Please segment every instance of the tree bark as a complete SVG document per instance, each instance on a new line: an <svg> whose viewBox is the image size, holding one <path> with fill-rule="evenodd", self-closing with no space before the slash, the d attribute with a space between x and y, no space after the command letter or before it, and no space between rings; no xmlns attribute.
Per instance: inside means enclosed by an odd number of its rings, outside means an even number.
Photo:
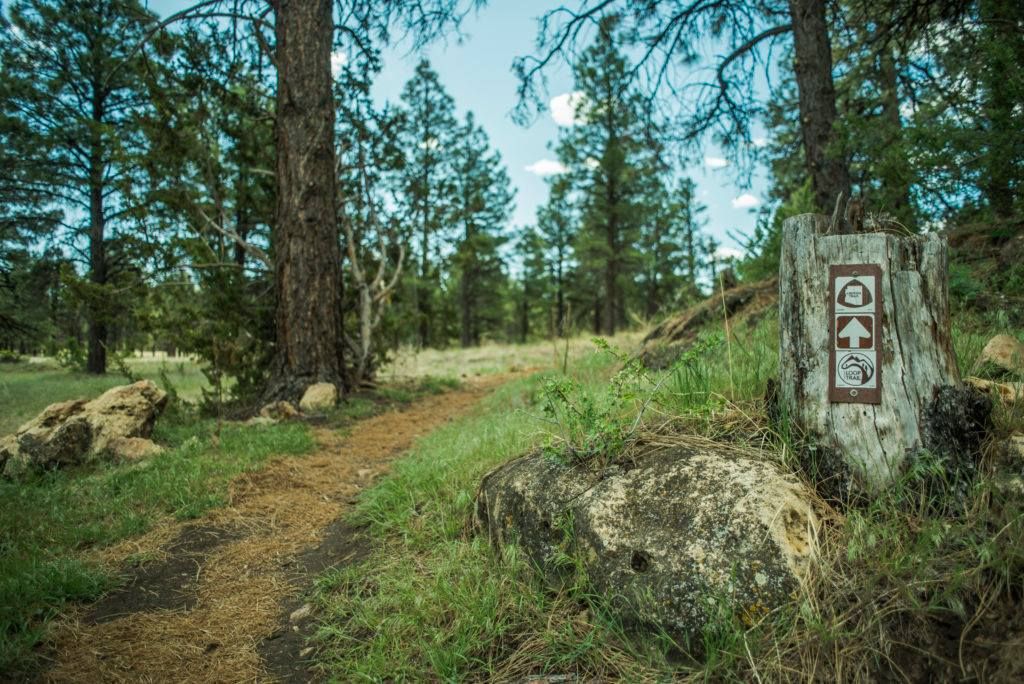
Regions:
<svg viewBox="0 0 1024 684"><path fill-rule="evenodd" d="M89 281L98 288L89 294L87 304L88 345L86 371L93 374L106 374L106 349L108 338L107 318L105 296L100 290L107 282L108 277L106 256L104 194L105 187L104 180L103 142L99 128L103 123L105 115L101 83L92 83L91 119L95 129L91 130L89 182L89 256L90 260Z"/></svg>
<svg viewBox="0 0 1024 684"><path fill-rule="evenodd" d="M475 290L474 281L477 274L477 266L473 252L472 242L474 235L471 223L466 220L464 238L466 247L463 256L460 283L460 297L461 313L460 340L462 348L467 348L475 344L475 313L474 308Z"/></svg>
<svg viewBox="0 0 1024 684"><path fill-rule="evenodd" d="M911 173L909 161L898 147L896 154L890 153L886 155L891 163L887 165L882 178L883 196L891 203L889 207L890 212L901 220L909 223L912 215L910 184ZM880 57L880 83L882 95L882 117L888 129L890 146L899 145L903 138L903 129L900 111L896 62L892 46L887 46Z"/></svg>
<svg viewBox="0 0 1024 684"><path fill-rule="evenodd" d="M779 393L781 413L789 422L782 434L800 434L808 446L803 452L804 466L826 494L842 500L857 492L877 492L892 482L920 450L945 454L958 463L972 456L984 433L989 407L982 398L962 386L952 344L947 287L947 243L936 234L905 236L883 233L847 235L825 234L830 218L807 213L787 220L783 226L779 289L780 365ZM830 313L830 265L877 264L881 268L874 336L880 367L880 403L834 403L830 398L830 333L833 323Z"/></svg>
<svg viewBox="0 0 1024 684"><path fill-rule="evenodd" d="M982 74L985 92L983 110L989 122L990 135L995 139L984 152L984 165L985 171L982 188L993 214L1000 219L1012 218L1015 194L1013 184L1017 159L1015 146L1011 144L997 144L1008 140L1002 136L1008 131L1014 130L1014 110L1015 102L1007 83L1020 65L1015 64L1015 46L1018 50L1024 42L1017 31L1019 10L1015 11L1009 0L984 0L980 6L986 39L986 64Z"/></svg>
<svg viewBox="0 0 1024 684"><path fill-rule="evenodd" d="M811 178L817 207L822 213L831 213L840 193L849 199L851 183L847 161L831 154L829 148L835 138L834 125L837 118L836 99L832 75L832 56L824 0L789 0L794 37L795 59L794 67L799 95L800 125L806 165Z"/></svg>
<svg viewBox="0 0 1024 684"><path fill-rule="evenodd" d="M280 0L276 7L277 116L275 128L277 201L273 241L276 296L276 355L265 398L298 398L309 384L326 382L341 386L343 377L341 302L341 258L335 204L336 190L334 134L334 107L330 61L333 33L332 3L328 0Z"/></svg>

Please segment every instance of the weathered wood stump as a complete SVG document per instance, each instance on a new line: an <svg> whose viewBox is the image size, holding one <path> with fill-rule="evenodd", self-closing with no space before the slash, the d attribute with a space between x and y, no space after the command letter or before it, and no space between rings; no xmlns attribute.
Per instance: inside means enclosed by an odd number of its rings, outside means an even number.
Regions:
<svg viewBox="0 0 1024 684"><path fill-rule="evenodd" d="M961 383L952 343L947 286L947 244L940 235L906 235L890 233L828 234L829 219L808 213L785 221L783 228L779 291L780 357L779 409L809 447L803 454L811 472L829 494L843 496L853 492L877 492L898 477L910 459L924 450L948 456L957 464L974 455L987 426L990 404Z"/></svg>

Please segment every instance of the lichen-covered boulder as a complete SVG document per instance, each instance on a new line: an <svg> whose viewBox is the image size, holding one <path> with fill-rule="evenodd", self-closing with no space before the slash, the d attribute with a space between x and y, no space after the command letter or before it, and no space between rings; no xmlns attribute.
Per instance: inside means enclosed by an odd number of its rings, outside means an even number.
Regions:
<svg viewBox="0 0 1024 684"><path fill-rule="evenodd" d="M300 401L300 409L304 412L311 412L327 410L332 408L336 405L338 397L337 387L330 383L316 383L308 387L305 391Z"/></svg>
<svg viewBox="0 0 1024 684"><path fill-rule="evenodd" d="M988 341L979 356L977 365L991 364L1008 373L1024 373L1024 345L1014 337L1005 334L1001 334L993 337Z"/></svg>
<svg viewBox="0 0 1024 684"><path fill-rule="evenodd" d="M0 441L0 467L6 477L17 477L26 473L77 464L95 455L134 460L147 457L159 452L159 447L149 440L156 419L166 405L167 395L149 380L112 388L93 401L77 400L57 403L49 406L35 418L22 426L14 434Z"/></svg>
<svg viewBox="0 0 1024 684"><path fill-rule="evenodd" d="M609 598L612 605L628 622L654 624L685 638L695 635L721 610L731 611L749 624L798 595L812 567L821 517L815 507L816 496L793 477L753 454L738 454L732 447L683 446L653 450L626 464L595 472L580 466L568 467L539 454L517 459L489 473L482 482L475 510L475 525L497 543L518 542L530 558L553 579L562 574L557 558L569 552L581 563L593 588Z"/></svg>

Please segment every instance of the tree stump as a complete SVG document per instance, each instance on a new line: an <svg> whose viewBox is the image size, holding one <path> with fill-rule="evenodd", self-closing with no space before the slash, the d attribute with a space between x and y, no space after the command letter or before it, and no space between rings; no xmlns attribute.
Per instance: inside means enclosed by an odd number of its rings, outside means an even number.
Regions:
<svg viewBox="0 0 1024 684"><path fill-rule="evenodd" d="M844 499L852 492L877 493L899 476L910 460L923 450L949 457L957 464L972 460L985 433L991 407L987 400L962 385L952 345L947 286L947 244L939 235L908 235L880 232L846 235L828 234L829 218L808 213L784 221L779 284L780 364L779 409L808 446L803 453L805 465L826 493Z"/></svg>

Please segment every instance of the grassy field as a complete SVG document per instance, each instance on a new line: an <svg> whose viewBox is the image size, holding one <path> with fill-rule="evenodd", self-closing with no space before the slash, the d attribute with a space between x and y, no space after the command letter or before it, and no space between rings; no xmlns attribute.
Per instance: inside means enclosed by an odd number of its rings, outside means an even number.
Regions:
<svg viewBox="0 0 1024 684"><path fill-rule="evenodd" d="M1008 474L992 453L983 460L978 476L967 491L915 471L870 507L850 510L824 539L819 579L803 598L751 628L727 613L698 637L704 657L696 658L664 635L626 631L580 575L558 590L544 585L512 546L497 552L466 530L481 475L496 465L552 439L585 440L632 419L650 391L658 390L646 417L652 422L674 421L681 429L762 448L765 457L784 462L785 439L769 431L760 397L777 368L777 323L769 317L728 345L712 324L679 368L664 379L620 372L621 362L610 354L581 355L570 365L568 378L552 370L512 382L488 399L479 412L430 435L394 468L392 476L364 495L355 513L378 549L367 561L322 575L314 595L323 620L315 642L325 674L335 679L376 681L409 678L515 681L539 675L573 675L582 679L779 681L783 679L874 680L883 675L904 678L1005 676L1015 665L994 644L1024 630L1019 608L1024 582L1024 512L1019 495L1001 486ZM960 317L955 325L956 352L967 375L986 339L1000 331L980 320ZM553 427L543 409L554 383L567 385L571 401L595 406L593 423L571 425L563 416ZM998 438L1024 427L1024 410L1002 406L995 417ZM630 392L615 391L613 385L632 387Z"/></svg>
<svg viewBox="0 0 1024 684"><path fill-rule="evenodd" d="M48 360L29 363L0 363L0 436L12 432L51 403L80 398L94 398L109 388L127 383L127 379L112 368L107 375L99 376L67 370ZM188 360L166 362L161 360L128 360L128 365L134 375L141 379L149 379L163 387L169 381L182 398L189 400L199 400L202 388L209 387L197 364Z"/></svg>
<svg viewBox="0 0 1024 684"><path fill-rule="evenodd" d="M785 462L786 440L769 429L761 400L767 380L777 373L777 323L769 316L727 343L718 324L711 324L670 375L649 375L622 364L640 335L621 335L605 353L581 338L566 348L548 343L400 354L383 373L383 387L354 395L326 423L340 431L359 419L456 385L460 376L546 368L512 381L487 398L476 411L422 439L385 480L362 495L354 519L366 525L375 551L365 561L320 576L313 597L322 620L315 642L325 674L338 679L518 679L542 673L625 679L783 679L795 675L865 680L919 666L912 654L954 646L926 641L968 633L960 652L965 674L984 666L1001 631L1024 633L1018 610L1024 587L1024 519L1019 492L1004 485L1012 475L989 453L969 491L945 491L938 482L922 497L919 482L904 482L870 508L851 510L826 541L820 583L799 602L751 629L725 614L700 637L706 657L694 660L664 635L627 631L579 576L558 589L549 588L511 546L497 553L466 527L478 481L490 468L543 443L602 443L646 406L645 420L763 449L765 457ZM139 534L163 518L191 518L222 504L229 479L275 455L305 453L313 438L301 423L254 428L228 424L215 441L215 423L184 409L159 421L156 438L169 452L140 466L114 465L46 474L26 483L0 486L0 672L29 668L48 621L66 601L97 597L115 581L94 559L96 550ZM82 376L46 366L0 365L0 414L9 430L52 401L97 394L125 379ZM955 326L955 348L965 374L987 372L973 364L990 335L1007 331L983 319L959 316ZM165 374L182 395L196 397L204 380L194 366L185 365ZM1024 407L1000 407L995 418L999 436L1024 427ZM569 420L565 401L590 407L588 422ZM160 362L136 363L135 374L160 381Z"/></svg>
<svg viewBox="0 0 1024 684"><path fill-rule="evenodd" d="M569 340L548 340L523 344L507 344L485 343L479 347L467 349L419 349L404 347L394 354L392 359L381 369L380 376L383 381L390 382L426 376L461 378L499 373L560 368L566 363L571 363L593 352L594 348L590 335L581 334ZM634 344L643 334L636 332L623 332L615 338L618 343L627 346Z"/></svg>
<svg viewBox="0 0 1024 684"><path fill-rule="evenodd" d="M164 519L191 519L225 503L230 481L241 472L257 470L272 457L307 453L314 448L313 438L306 424L296 422L257 427L227 422L219 428L214 420L201 418L195 408L185 404L173 407L157 422L154 440L168 448L166 452L140 464L108 464L45 473L27 481L11 482L0 479L0 638L0 673L30 672L37 663L33 649L45 636L48 622L66 602L97 598L118 582L95 554L107 546L142 534ZM123 376L94 377L36 363L30 364L0 364L3 391L0 398L6 428L12 429L50 403L77 397L94 397L106 389L127 382ZM423 377L358 393L326 416L325 425L342 432L356 421L459 385L450 378ZM204 380L194 364L172 366L169 371L158 362L133 362L133 372L161 383L168 377L180 395L197 399Z"/></svg>

